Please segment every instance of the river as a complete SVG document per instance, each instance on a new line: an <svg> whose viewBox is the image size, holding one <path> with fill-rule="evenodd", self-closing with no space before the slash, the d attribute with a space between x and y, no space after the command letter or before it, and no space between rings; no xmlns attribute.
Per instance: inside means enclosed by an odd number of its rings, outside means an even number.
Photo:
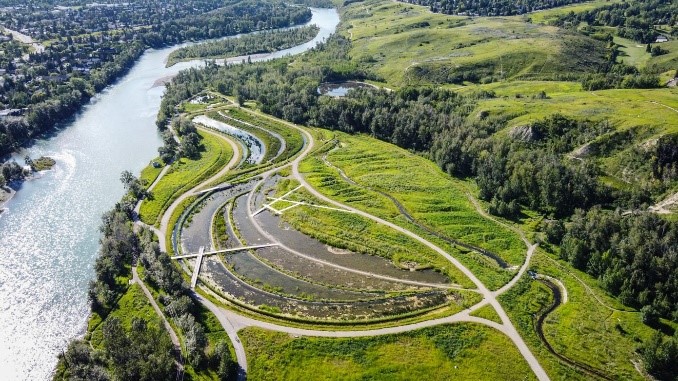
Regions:
<svg viewBox="0 0 678 381"><path fill-rule="evenodd" d="M85 332L88 313L87 287L94 274L93 267L98 248L100 216L121 198L124 192L119 179L121 171L130 170L137 173L155 157L161 140L154 124L164 87L155 85L160 79L169 77L186 68L200 65L201 61L187 62L164 68L168 54L177 47L170 48L146 51L126 76L99 94L71 121L58 132L14 156L20 161L27 154L34 158L44 155L52 156L57 162L53 170L45 172L38 178L24 183L13 199L5 205L9 209L0 215L0 380L46 380L50 378L60 352L72 338L80 336ZM334 32L340 18L335 9L313 9L312 22L320 27L319 35L309 43L253 59L259 61L302 52L311 48Z"/></svg>

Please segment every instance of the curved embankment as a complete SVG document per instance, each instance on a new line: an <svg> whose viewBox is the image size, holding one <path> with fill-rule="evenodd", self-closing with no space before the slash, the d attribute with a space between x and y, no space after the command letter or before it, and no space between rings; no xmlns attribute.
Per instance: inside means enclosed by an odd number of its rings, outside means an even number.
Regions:
<svg viewBox="0 0 678 381"><path fill-rule="evenodd" d="M216 135L228 141L233 150L233 156L224 168L214 175L196 186L182 195L164 212L160 229L145 224L137 218L135 222L137 225L148 228L158 237L161 251L167 253L165 234L170 218L174 211L181 203L185 199L200 189L223 175L234 167L239 162L241 154L238 144L225 135L204 129L205 132ZM228 320L224 320L223 314L218 314L219 310L215 306L196 294L191 295L215 314L226 332L235 349L237 362L239 366L238 373L238 381L246 381L247 362L244 348L237 335L237 330L235 330ZM166 166L149 188L150 191L160 180L167 171L170 166ZM135 210L138 210L142 201L139 201ZM143 281L139 278L139 284L142 285ZM174 333L171 329L170 336Z"/></svg>
<svg viewBox="0 0 678 381"><path fill-rule="evenodd" d="M396 207L403 216L411 223L430 234L450 244L460 246L464 248L478 253L495 261L500 268L505 269L510 267L508 263L503 260L500 256L494 253L476 246L459 241L442 234L425 225L419 221L407 211L407 209L394 197L388 193L359 184L346 175L344 171L327 160L327 154L325 154L322 159L325 164L336 170L344 180L355 186L376 192L389 199Z"/></svg>
<svg viewBox="0 0 678 381"><path fill-rule="evenodd" d="M225 114L221 111L218 111L218 115L228 120L233 120L237 122L253 128L258 129L264 132L269 134L279 141L280 145L277 153L269 159L269 162L273 162L277 158L285 151L286 147L286 142L284 138L279 134L273 131L260 127L248 122L231 117Z"/></svg>
<svg viewBox="0 0 678 381"><path fill-rule="evenodd" d="M542 278L538 278L537 281L543 284L550 289L554 297L552 303L541 312L538 315L536 320L534 320L534 328L538 336L549 352L555 356L561 361L572 367L589 375L606 380L613 380L613 378L609 376L602 371L589 365L572 359L555 351L544 335L543 326L544 322L548 315L554 311L558 307L566 300L567 296L562 294L560 286L556 284L550 279Z"/></svg>
<svg viewBox="0 0 678 381"><path fill-rule="evenodd" d="M515 284L525 272L536 247L528 241L522 232L518 232L528 248L525 261L514 278L498 291L491 291L467 268L455 258L431 242L411 231L375 216L327 197L311 186L300 173L299 164L314 148L314 138L307 130L291 123L281 122L298 131L304 136L304 149L291 162L273 169L277 170L291 166L293 177L299 181L312 195L334 206L348 210L381 224L389 227L418 241L436 251L469 278L476 286L478 291L483 297L483 301L468 309L447 318L429 320L413 324L374 330L358 331L316 331L283 326L267 322L263 322L240 315L232 311L219 308L209 308L219 319L236 349L238 362L245 372L247 365L244 355L244 349L237 336L237 330L249 326L256 326L286 332L311 336L348 337L379 335L383 334L403 332L434 325L457 322L473 322L483 324L495 328L509 337L540 381L549 380L548 376L511 322L508 316L496 298ZM503 324L468 315L473 311L488 304L493 305ZM162 231L158 231L161 246L164 248L165 239L164 234L168 225L162 224ZM166 221L179 203L175 202L165 213L162 221ZM189 194L213 180L209 179L185 194ZM196 295L196 298L208 307L210 302ZM230 169L228 164L218 175ZM255 113L269 119L278 120L269 116ZM240 373L240 377L244 379L244 373Z"/></svg>

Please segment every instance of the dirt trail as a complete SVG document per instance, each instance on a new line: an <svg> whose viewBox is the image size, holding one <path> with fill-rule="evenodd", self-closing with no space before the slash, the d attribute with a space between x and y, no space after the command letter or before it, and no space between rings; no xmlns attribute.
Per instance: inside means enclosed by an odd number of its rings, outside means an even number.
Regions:
<svg viewBox="0 0 678 381"><path fill-rule="evenodd" d="M554 311L564 300L560 287L549 279L540 278L536 280L549 288L554 296L554 300L549 306L539 313L536 320L534 320L535 330L548 351L559 359L570 366L591 376L597 377L606 380L614 380L601 370L584 363L572 359L555 351L544 335L543 329L543 325L548 315Z"/></svg>
<svg viewBox="0 0 678 381"><path fill-rule="evenodd" d="M183 358L181 354L181 346L177 335L169 323L162 311L157 304L155 300L143 281L142 281L138 275L137 266L132 266L132 276L133 274L132 282L138 284L141 288L146 297L152 306L156 314L161 320L165 329L169 334L174 347L174 349L176 356L176 361L179 368L179 371L183 373Z"/></svg>

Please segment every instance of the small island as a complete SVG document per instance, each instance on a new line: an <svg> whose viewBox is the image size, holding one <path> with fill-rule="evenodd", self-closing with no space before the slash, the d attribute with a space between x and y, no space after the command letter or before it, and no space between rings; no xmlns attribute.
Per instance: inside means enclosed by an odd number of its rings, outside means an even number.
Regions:
<svg viewBox="0 0 678 381"><path fill-rule="evenodd" d="M37 159L32 161L32 165L30 165L33 171L37 172L46 170L50 170L56 163L56 162L53 158L45 156L42 156Z"/></svg>

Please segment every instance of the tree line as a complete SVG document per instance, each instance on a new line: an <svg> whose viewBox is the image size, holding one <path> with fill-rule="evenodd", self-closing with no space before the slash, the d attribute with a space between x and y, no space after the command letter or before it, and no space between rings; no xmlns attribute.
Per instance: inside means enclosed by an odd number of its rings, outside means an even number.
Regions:
<svg viewBox="0 0 678 381"><path fill-rule="evenodd" d="M510 16L523 14L538 10L547 9L580 2L579 0L520 0L516 1L500 0L472 1L473 0L400 0L405 2L429 7L432 12L457 15L488 16Z"/></svg>
<svg viewBox="0 0 678 381"><path fill-rule="evenodd" d="M118 301L127 291L129 286L125 280L131 277L130 267L139 262L144 268L143 280L159 291L161 304L165 314L181 329L186 360L195 370L213 370L221 381L235 378L238 364L232 359L226 341L217 341L208 352L207 345L207 333L199 305L191 298L192 292L167 254L161 252L152 232L145 228L136 233L132 227L135 216L134 207L137 201L150 195L138 179L126 170L120 177L127 192L123 199L102 216L100 248L95 264L95 279L90 282L88 294L92 309L103 321L101 346L94 348L85 340L74 339L60 356L54 380L173 380L177 372L173 344L159 322L133 318L128 328L118 318L110 315L118 308Z"/></svg>
<svg viewBox="0 0 678 381"><path fill-rule="evenodd" d="M232 38L185 47L171 52L168 58L167 66L171 66L178 62L186 60L201 58L209 59L248 55L273 52L289 48L311 40L318 34L319 28L313 24L309 26L287 30L282 30L266 31L252 35L248 35L237 38Z"/></svg>
<svg viewBox="0 0 678 381"><path fill-rule="evenodd" d="M577 13L571 12L559 18L554 24L560 26L569 26L575 28L582 23L586 23L591 26L606 26L615 27L617 35L642 43L652 43L659 34L655 29L655 25L668 25L671 30L670 35L678 36L678 4L671 0L641 0L630 2L620 2Z"/></svg>

